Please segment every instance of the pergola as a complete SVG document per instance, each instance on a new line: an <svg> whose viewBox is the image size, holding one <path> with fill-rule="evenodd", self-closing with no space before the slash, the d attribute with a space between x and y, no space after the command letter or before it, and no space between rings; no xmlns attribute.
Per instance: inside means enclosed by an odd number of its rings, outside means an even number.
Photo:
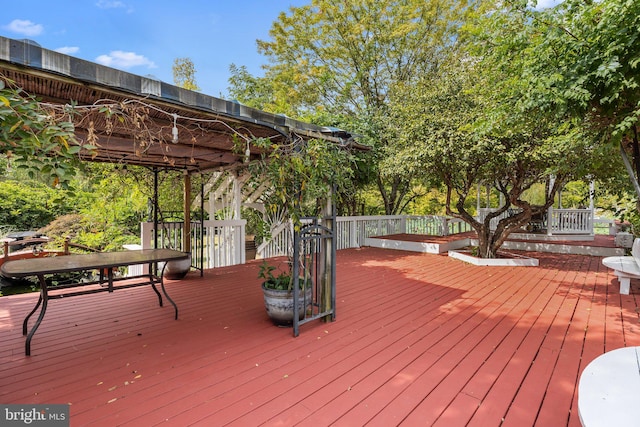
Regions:
<svg viewBox="0 0 640 427"><path fill-rule="evenodd" d="M117 126L109 131L104 115L91 116L100 148L94 161L131 164L184 170L189 173L233 167L246 161L245 150L237 151L237 138L268 138L277 143L282 143L293 137L307 138L320 138L344 145L357 145L350 133L339 129L322 127L295 120L282 115L268 113L233 102L188 90L152 78L132 74L42 48L30 42L0 37L0 72L3 77L11 80L28 93L39 97L43 102L64 105L74 102L80 107L108 105L143 109L148 116L146 132L151 141L138 141L133 131L125 126ZM86 121L75 127L79 138L87 138L90 123ZM252 151L249 156L254 160L260 153Z"/></svg>
<svg viewBox="0 0 640 427"><path fill-rule="evenodd" d="M193 173L232 170L260 157L262 153L249 143L256 138L266 138L278 144L303 139L320 138L340 145L362 148L350 133L339 129L318 126L245 106L237 102L225 100L185 89L148 77L136 75L45 49L28 40L17 40L0 37L0 77L13 81L16 85L43 102L60 108L73 103L74 110L82 114L82 120L74 120L77 138L86 141L93 141L98 147L97 154L79 153L86 160L128 165L146 166L155 170L180 170L184 172L185 188L184 200L190 200L190 178ZM190 204L185 202L185 229L189 230ZM110 121L104 113L106 107L118 118ZM190 247L187 240L183 246Z"/></svg>
<svg viewBox="0 0 640 427"><path fill-rule="evenodd" d="M350 133L339 129L318 126L251 108L236 102L228 101L178 87L147 77L132 74L42 48L33 42L0 37L0 78L10 81L37 99L54 114L66 115L73 122L77 139L97 147L97 152L80 151L80 157L86 160L147 167L154 171L154 247L158 248L158 170L182 170L184 177L184 220L182 238L182 250L192 253L190 210L191 174L239 169L264 154L252 142L259 138L281 145L313 139L323 139L341 146L361 148ZM328 225L313 224L306 233L302 230L295 239L307 248L312 239L323 254L316 258L316 281L324 291L314 297L318 302L310 317L301 320L294 316L294 336L301 323L335 314L335 240L333 230L336 209L328 202ZM296 288L294 295L295 304L301 304ZM204 232L200 238L200 248L204 248ZM236 211L239 215L240 202L236 196ZM294 277L299 273L296 264L293 270ZM202 255L199 268L203 275ZM299 248L296 242L293 256ZM205 199L202 190L201 203ZM244 247L243 235L240 246Z"/></svg>

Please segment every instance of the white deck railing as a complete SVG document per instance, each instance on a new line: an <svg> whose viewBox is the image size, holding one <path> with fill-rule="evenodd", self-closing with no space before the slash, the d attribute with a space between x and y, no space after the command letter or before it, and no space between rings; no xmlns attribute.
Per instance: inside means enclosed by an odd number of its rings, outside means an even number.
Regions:
<svg viewBox="0 0 640 427"><path fill-rule="evenodd" d="M292 223L288 222L286 223L280 224L273 229L271 239L263 242L256 248L256 258L269 258L279 256L283 256L291 252L289 249L293 247L293 227Z"/></svg>
<svg viewBox="0 0 640 427"><path fill-rule="evenodd" d="M201 223L197 222L191 222L191 243L192 265L199 266L202 259L203 268L212 268L245 263L245 234L246 220L212 220ZM184 250L183 245L184 226L182 222L159 223L158 247L170 248L178 250ZM141 232L141 243L143 249L154 248L154 224L150 222L142 223Z"/></svg>
<svg viewBox="0 0 640 427"><path fill-rule="evenodd" d="M359 216L337 217L336 221L337 249L357 248L363 245L366 238L376 236L383 236L393 234L425 234L439 236L469 231L470 227L464 222L456 219L439 216L414 216L398 215L396 216ZM291 226L286 227L282 225L274 230L273 238L257 247L257 258L266 258L286 255L291 243Z"/></svg>
<svg viewBox="0 0 640 427"><path fill-rule="evenodd" d="M460 220L442 216L417 216L398 215L394 216L353 216L336 218L337 249L357 248L363 245L366 238L394 234L421 234L439 236L462 233L472 230L468 224ZM229 220L227 221L204 221L202 228L200 223L192 222L191 252L194 266L199 266L201 257L204 269L245 263L245 220ZM547 224L548 234L581 234L592 235L594 221L592 211L588 209L549 209ZM258 246L255 258L267 258L286 255L292 245L292 224L281 224L274 229L272 238ZM180 221L160 224L158 237L160 246L182 250L183 234L183 225ZM141 239L143 248L153 248L153 223L142 223ZM483 218L490 210L481 209L479 218ZM507 211L498 218L492 220L492 224L507 215ZM202 247L200 235L204 237Z"/></svg>
<svg viewBox="0 0 640 427"><path fill-rule="evenodd" d="M548 213L547 225L548 235L562 234L585 234L592 235L594 234L593 213L591 209L559 209L549 208Z"/></svg>
<svg viewBox="0 0 640 427"><path fill-rule="evenodd" d="M495 208L482 208L478 210L478 214L476 217L477 220L482 223L485 219L489 213L495 212L499 209ZM511 214L508 210L490 220L490 229L495 230L500 220L509 216Z"/></svg>
<svg viewBox="0 0 640 427"><path fill-rule="evenodd" d="M399 215L395 216L356 216L340 217L336 218L337 242L337 249L357 248L363 245L366 238L394 234L421 234L439 236L462 233L471 230L470 226L462 220L441 216L414 216ZM199 267L201 261L204 269L245 263L245 220L222 220L222 221L191 222L191 244L192 264ZM615 221L607 219L595 219L590 209L555 209L549 208L547 222L548 234L575 234L594 235L594 223L601 223L608 227L609 234L613 235L617 232ZM257 249L256 258L267 258L286 255L292 246L292 225L288 223L276 227L270 240L261 244ZM160 224L158 238L158 246L182 250L184 228L182 222L169 222ZM141 223L141 246L129 245L128 249L146 249L154 247L153 222ZM129 274L141 274L147 269L146 265L130 266ZM483 219L490 210L481 208L479 218ZM498 218L492 220L492 224L507 215L507 211Z"/></svg>
<svg viewBox="0 0 640 427"><path fill-rule="evenodd" d="M570 234L594 235L594 226L593 211L590 209L557 209L550 207L547 212L546 223L545 227L548 235ZM506 211L501 214L490 221L490 226L493 231L500 220L510 215L510 211ZM478 213L477 219L482 222L486 217L489 212L494 212L498 209L490 208L481 208Z"/></svg>

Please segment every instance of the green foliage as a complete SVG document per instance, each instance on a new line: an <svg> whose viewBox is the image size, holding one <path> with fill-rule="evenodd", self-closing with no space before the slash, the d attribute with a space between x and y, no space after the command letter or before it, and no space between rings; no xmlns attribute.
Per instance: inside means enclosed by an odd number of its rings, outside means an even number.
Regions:
<svg viewBox="0 0 640 427"><path fill-rule="evenodd" d="M81 164L78 156L80 152L91 155L96 149L95 145L83 144L75 138L74 129L72 122L63 118L56 118L52 112L47 110L38 100L18 88L12 87L9 81L0 79L0 153L5 155L13 167L25 169L32 179L38 175L48 177L47 182L53 186L61 185L65 189Z"/></svg>
<svg viewBox="0 0 640 427"><path fill-rule="evenodd" d="M619 141L632 155L636 180L640 172L640 142L638 138L638 119L640 115L640 34L637 30L640 25L640 2L633 0L613 0L591 1L567 0L557 7L540 12L527 8L525 2L513 1L501 2L484 14L472 35L481 43L476 44L495 69L510 69L517 63L519 71L510 78L484 82L485 87L493 88L493 83L515 87L512 108L528 113L544 112L562 126L570 125L582 128L582 133L595 151L601 151L591 166L593 174L600 179L610 180L614 174L623 172L618 154L611 150ZM504 98L503 90L496 92Z"/></svg>
<svg viewBox="0 0 640 427"><path fill-rule="evenodd" d="M591 1L566 0L561 6L538 17L539 40L535 60L527 63L526 76L541 92L527 100L533 108L554 108L560 111L567 111L580 118L586 117L589 124L604 131L613 138L614 142L631 136L637 126L640 115L640 26L640 2L633 0L613 0Z"/></svg>
<svg viewBox="0 0 640 427"><path fill-rule="evenodd" d="M0 181L0 197L2 209L0 209L0 227L15 230L40 230L54 240L54 246L60 248L68 236L73 243L85 245L100 250L120 250L125 243L139 243L139 223L146 218L147 210L146 182L137 179L136 168L125 170L104 164L90 164L83 173L72 179L69 183L77 190L71 191L50 188L44 184L28 180L19 181L11 180Z"/></svg>
<svg viewBox="0 0 640 427"><path fill-rule="evenodd" d="M263 261L260 266L258 277L263 279L265 287L269 289L280 290L290 290L291 280L291 276L289 268L285 271L280 271L276 274L274 274L276 267L272 265L265 261Z"/></svg>
<svg viewBox="0 0 640 427"><path fill-rule="evenodd" d="M322 140L314 140L306 141L298 138L286 145L277 145L268 140L264 139L254 141L254 145L258 146L265 154L261 161L251 166L253 174L271 183L271 191L266 197L265 202L267 209L279 207L285 208L297 229L300 225L300 219L304 216L317 216L323 205L322 201L330 195L334 188L340 189L349 187L352 174L353 157L348 150L338 147L334 143Z"/></svg>
<svg viewBox="0 0 640 427"><path fill-rule="evenodd" d="M258 278L262 279L266 289L283 290L291 291L293 288L293 283L290 266L283 270L281 270L265 261L260 264ZM304 278L300 277L298 281L298 287L303 290L305 282Z"/></svg>
<svg viewBox="0 0 640 427"><path fill-rule="evenodd" d="M539 23L520 13L520 5L508 2L486 13L478 9L478 16L470 15L458 50L453 50L437 71L423 76L416 83L399 87L393 100L390 121L396 124L400 142L396 149L399 155L389 162L391 168L405 167L410 174L437 177L447 188L445 204L447 214L465 220L477 231L482 257L493 257L510 232L524 225L532 215L541 213L551 204L558 189L570 179L582 179L594 173L593 165L599 153L592 134L566 115L560 116L549 111L526 109L526 101L537 89L533 82L522 78L524 72L536 56L536 47L542 40L535 36ZM477 189L488 185L503 196L499 214L511 206L520 208L522 213L500 221L494 232L489 225L491 213L483 223L475 220L470 208L475 205ZM531 202L526 193L537 183L543 183L554 177L555 183L537 204Z"/></svg>
<svg viewBox="0 0 640 427"><path fill-rule="evenodd" d="M36 230L46 225L58 216L73 211L75 202L73 194L66 191L53 189L43 184L35 182L26 183L14 181L0 181L0 226L22 231L27 230Z"/></svg>
<svg viewBox="0 0 640 427"><path fill-rule="evenodd" d="M394 143L397 137L387 122L390 97L398 84L407 83L437 67L442 52L455 42L451 32L466 2L447 0L405 0L397 2L383 2L367 0L315 0L309 5L289 8L289 13L282 13L272 27L269 41L258 41L258 49L270 59L263 78L256 78L247 73L245 68L233 66L230 93L243 103L301 119L312 119L316 123L340 127L361 135L360 141L374 148L357 167L354 182L360 190L370 183L377 186L385 213L391 214L400 212L412 196L413 177L401 168L379 168L377 163L395 156ZM358 211L363 199L353 191L341 194L342 210L353 213Z"/></svg>

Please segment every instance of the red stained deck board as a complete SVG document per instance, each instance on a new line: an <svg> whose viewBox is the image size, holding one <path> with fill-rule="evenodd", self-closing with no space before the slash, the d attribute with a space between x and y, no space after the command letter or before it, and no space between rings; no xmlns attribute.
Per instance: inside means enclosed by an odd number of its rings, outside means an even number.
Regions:
<svg viewBox="0 0 640 427"><path fill-rule="evenodd" d="M538 286L540 296L534 303L528 312L524 313L523 318L505 339L495 345L495 350L466 385L462 392L479 399L484 399L493 384L518 350L528 348L522 344L531 343L532 350L536 352L545 334L536 325L542 312L547 306L551 297L555 292L555 288L551 286ZM548 282L557 274L554 270L539 270L531 283Z"/></svg>
<svg viewBox="0 0 640 427"><path fill-rule="evenodd" d="M353 355L351 360L345 365L352 366L367 358L370 353L372 347L380 344L377 339L377 335L372 336L363 329L357 328L357 336L363 336L366 346L359 348L353 349L346 347L343 349ZM393 316L386 315L382 322L378 325L371 323L371 316L368 317L363 328L375 330L379 328L384 328L385 337L389 337L394 332L393 323L406 316L410 315L410 312L402 313L395 312ZM335 376L342 373L341 368L335 364L341 362L340 357L336 358L334 354L323 357L319 366L314 364L309 368L305 367L304 369L312 374L316 371L323 372L327 369L331 369L331 375ZM288 374L288 380L279 385L284 388L281 393L284 393L290 389L294 390L292 399L287 399L285 394L282 399L277 400L282 404L288 404L285 402L295 402L302 396L304 396L305 391L295 386L295 375ZM400 293L399 305L394 301L387 298L380 300L379 304L383 303L392 306L401 308L407 312L407 304L401 303L412 296L407 294L405 290ZM260 413L260 402L267 398L258 396L253 402L258 409L254 411ZM233 407L227 407L224 412L233 416L239 410ZM215 417L217 421L225 419L223 414L217 413ZM304 385L307 389L311 387L311 391L314 390L313 383ZM277 385L275 390L271 388L270 392L276 391L280 391ZM246 396L246 392L240 392L240 397ZM327 380L320 378L320 382ZM421 284L419 284L421 288L425 287ZM282 394L276 393L279 397ZM269 411L274 411L272 407ZM333 332L330 336L334 336Z"/></svg>
<svg viewBox="0 0 640 427"><path fill-rule="evenodd" d="M243 394L244 394L244 393L243 392Z"/></svg>
<svg viewBox="0 0 640 427"><path fill-rule="evenodd" d="M543 403L536 421L541 425L545 425L557 419L562 414L566 414L566 408L571 407L573 396L576 391L580 362L582 355L585 333L588 327L588 320L590 300L589 288L585 289L583 275L578 273L570 293L577 299L570 319L564 318L568 325L566 336L562 343L562 349L559 353L558 359L552 376L549 382Z"/></svg>
<svg viewBox="0 0 640 427"><path fill-rule="evenodd" d="M496 342L500 347L500 352L495 352L506 360L510 360L510 354L506 352L502 344L510 340L515 342L522 340L528 324L525 318L525 314L531 311L531 307L538 299L539 295L535 286L538 279L534 274L518 284L517 290L502 307L502 313L495 312L489 319L492 324L492 331L478 343L471 353L466 355L456 367L408 416L405 420L408 424L422 420L429 424L434 423L448 407L466 384L478 371L485 362L496 350ZM515 328L514 319L519 327Z"/></svg>
<svg viewBox="0 0 640 427"><path fill-rule="evenodd" d="M475 373L491 353L495 343L500 343L511 330L513 322L509 316L517 301L527 301L527 296L531 294L528 288L529 283L525 282L516 284L512 282L511 287L516 292L502 292L502 296L507 294L508 298L500 308L502 312L482 312L487 318L484 323L488 323L488 327L492 328L491 333L485 336L480 335L479 340L473 349L465 354L463 358L449 374L408 414L405 420L408 424L422 420L428 424L434 421L449 403ZM392 410L385 407L385 411L393 416L397 409L394 406ZM377 425L382 425L386 419L382 417ZM482 332L482 328L477 328L474 333ZM487 343L493 343L489 347Z"/></svg>
<svg viewBox="0 0 640 427"><path fill-rule="evenodd" d="M429 331L429 325L435 326L434 322L430 321L420 325L415 325L416 329L406 336L399 340L382 342L383 350L366 356L365 361L357 370L353 370L347 374L342 376L338 380L339 384L331 383L332 388L336 386L344 392L338 401L328 402L327 397L333 393L328 386L301 402L306 411L297 411L307 413L314 408L317 412L304 422L316 425L323 425L333 421L338 412L331 405L339 404L341 408L345 408L358 402L370 390L374 389L399 373L403 375L401 369L420 357L435 357L434 352L424 353L429 344L422 344L418 340L420 333L424 334ZM430 342L433 337L429 336L420 340ZM386 336L394 336L399 332L393 331ZM285 418L294 421L300 421L299 419Z"/></svg>
<svg viewBox="0 0 640 427"><path fill-rule="evenodd" d="M533 425L539 416L530 409L534 403L539 406L542 401L549 402L549 394L547 390L551 387L550 382L554 381L553 375L555 370L557 380L557 371L563 371L562 361L554 364L554 351L543 347L535 362L521 386L522 391L518 393L505 417L505 425ZM588 291L594 287L585 284L581 289L585 292L581 295L580 302L582 306L578 306L575 312L580 315L573 317L571 325L583 330L576 330L573 334L570 330L567 334L579 339L581 333L587 329L589 310L591 304L592 294ZM578 286L589 277L581 273L576 276L574 283ZM550 409L541 409L542 418L538 419L541 426L545 424L544 415ZM569 357L575 357L575 368L579 365L582 356L573 354ZM560 407L572 406L567 402L559 402ZM582 344L579 349L573 348L573 352L582 352ZM568 363L567 368L574 368L574 363ZM566 398L571 399L574 393ZM586 318L580 319L581 315ZM563 350L562 354L567 353Z"/></svg>
<svg viewBox="0 0 640 427"><path fill-rule="evenodd" d="M640 345L638 317L638 281L632 281L631 296L620 296L617 278L601 265L601 258L540 254L541 267L495 269L468 265L442 256L367 248L338 252L338 302L336 322L303 324L299 338L292 338L291 329L275 328L265 316L257 275L258 263L207 271L202 279L197 274L182 281L168 282L168 291L180 308L180 320L174 321L172 306L158 307L156 294L145 288L54 301L32 343L34 356L26 358L20 323L35 301L32 296L0 297L0 400L4 403L71 403L72 425L224 425L225 420L234 425L327 425L332 420L352 420L357 425L380 425L387 419L376 413L402 399L414 401L397 418L412 426L425 414L439 425L500 425L497 417L505 417L505 425L545 419L552 425L576 425L576 380L585 365L602 352L625 345ZM545 394L557 396L558 408L543 404ZM555 379L572 383L566 387L553 387ZM412 386L423 379L426 388Z"/></svg>
<svg viewBox="0 0 640 427"><path fill-rule="evenodd" d="M450 427L456 425L466 425L479 406L481 400L463 393L459 393L448 407L446 411L442 413L438 419L433 423L433 427Z"/></svg>
<svg viewBox="0 0 640 427"><path fill-rule="evenodd" d="M484 397L483 401L469 424L473 426L480 426L491 425L502 421L512 401L518 392L521 383L529 372L532 362L543 363L555 363L553 357L549 359L537 360L536 356L539 352L541 346L545 348L544 344L537 341L534 336L529 336L504 365L504 360L498 363L504 368L494 370L498 375L490 385L490 389ZM575 273L570 270L559 270L549 283L552 287L555 283L557 288L550 301L559 300L556 305L550 305L544 308L533 328L534 333L540 327L545 334L545 341L553 334L548 325L549 319L556 317L556 310L561 310L564 305L566 293L565 289ZM532 407L538 407L532 403Z"/></svg>
<svg viewBox="0 0 640 427"><path fill-rule="evenodd" d="M605 332L604 325L598 320L605 317L605 305L595 303L601 299L598 295L598 288L607 282L603 278L607 274L598 274L603 270L609 270L602 265L599 258L592 258L590 261L589 271L599 272L596 274L586 275L586 285L594 292L589 292L590 300L590 304L588 310L588 324L585 331L585 339L583 347L579 370L579 375L581 375L586 366L599 355L604 352ZM578 410L578 392L577 387L574 391L571 405L568 425L572 427L581 427Z"/></svg>
<svg viewBox="0 0 640 427"><path fill-rule="evenodd" d="M446 352L437 348L441 346L450 350L461 340L466 344L472 343L474 339L469 339L468 335L478 323L484 321L484 315L478 313L483 309L490 313L500 305L495 298L488 297L489 304L482 305L482 299L477 296L477 301L469 295L464 293L463 300L473 308L468 310L468 317L461 318L453 333L445 329L442 334L442 339L437 342L427 344L427 351L429 355L437 355L440 363L445 363L442 357ZM379 400L389 399L399 394L412 384L402 380L398 382L405 384L402 389L397 391L393 394L387 389L386 385L377 390L374 394L359 404L357 409L350 411L340 423L349 424L354 419L375 413L371 408L377 408L384 409ZM484 283L476 283L477 289L483 292L494 290L497 295L508 295L499 288L505 283L490 282ZM423 366L418 366L416 372L411 372L411 366L398 373L398 378L403 379L421 376L419 372L428 368ZM391 412L394 419L398 417L401 411L396 408ZM476 329L476 333L482 338L483 329ZM464 349L457 349L459 354L465 354ZM505 276L507 282L512 280L512 276ZM477 272L486 270L475 266ZM376 415L377 420L381 417ZM453 321L448 323L454 325ZM459 309L454 306L454 310ZM469 283L474 282L470 279Z"/></svg>

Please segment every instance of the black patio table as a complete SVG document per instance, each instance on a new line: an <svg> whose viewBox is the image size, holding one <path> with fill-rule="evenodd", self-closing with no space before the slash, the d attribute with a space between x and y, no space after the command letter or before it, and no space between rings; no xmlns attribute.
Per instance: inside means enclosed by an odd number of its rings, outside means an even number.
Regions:
<svg viewBox="0 0 640 427"><path fill-rule="evenodd" d="M188 253L167 249L143 249L128 251L57 256L5 261L0 267L0 275L11 278L18 278L30 276L37 276L40 284L40 295L37 303L31 312L25 318L23 324L23 334L27 336L25 344L25 355L31 355L31 340L43 319L46 312L49 299L57 299L101 292L111 292L115 290L150 285L158 296L160 306L163 306L162 297L156 286L159 283L166 298L174 307L176 320L178 317L178 307L166 292L162 274L167 262L181 260L188 258ZM79 282L49 287L45 279L46 275L75 272L91 271L99 269L99 279L91 282ZM139 264L149 264L148 273L130 277L114 277L114 268ZM27 335L27 328L29 319L38 309L42 305L41 309L37 320ZM158 265L161 261L165 263L162 269L158 275ZM85 289L73 291L67 289L81 287Z"/></svg>

